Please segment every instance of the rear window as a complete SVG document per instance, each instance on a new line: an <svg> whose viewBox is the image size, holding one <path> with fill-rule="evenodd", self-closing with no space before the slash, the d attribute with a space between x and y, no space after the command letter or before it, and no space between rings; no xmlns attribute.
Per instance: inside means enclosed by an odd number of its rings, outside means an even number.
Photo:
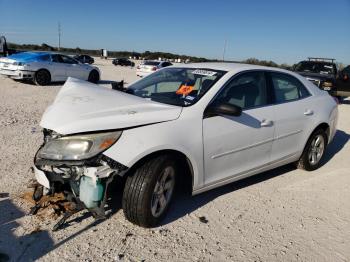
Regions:
<svg viewBox="0 0 350 262"><path fill-rule="evenodd" d="M308 61L305 61L298 63L295 69L296 71L301 72L306 72L322 74L335 74L336 70L336 68L334 64L330 63L325 63Z"/></svg>
<svg viewBox="0 0 350 262"><path fill-rule="evenodd" d="M43 55L39 57L39 60L42 61L50 61L51 60L50 55L46 54L47 55Z"/></svg>
<svg viewBox="0 0 350 262"><path fill-rule="evenodd" d="M145 61L144 64L145 65L158 66L160 63L161 62L153 61Z"/></svg>

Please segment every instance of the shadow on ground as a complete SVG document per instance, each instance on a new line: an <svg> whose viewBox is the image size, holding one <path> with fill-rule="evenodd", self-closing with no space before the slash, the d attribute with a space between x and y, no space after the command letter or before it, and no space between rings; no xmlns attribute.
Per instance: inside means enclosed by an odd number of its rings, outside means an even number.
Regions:
<svg viewBox="0 0 350 262"><path fill-rule="evenodd" d="M295 170L295 165L290 164L262 173L256 175L227 185L192 197L190 194L178 194L174 200L168 214L163 223L163 225L170 223L192 212L206 204L221 196L232 192L261 182L266 181L275 177L289 172ZM334 139L328 147L325 155L323 161L322 165L324 165L329 161L339 152L340 152L345 145L350 139L350 135L344 132L345 131L338 130L335 135Z"/></svg>
<svg viewBox="0 0 350 262"><path fill-rule="evenodd" d="M47 231L35 230L30 232L26 232L21 236L16 236L16 234L22 234L23 229L16 221L16 220L26 215L14 205L9 198L6 199L0 199L0 237L0 261L2 262L7 260L10 261L25 261L38 259L43 255L43 251L47 249L53 245L53 242Z"/></svg>

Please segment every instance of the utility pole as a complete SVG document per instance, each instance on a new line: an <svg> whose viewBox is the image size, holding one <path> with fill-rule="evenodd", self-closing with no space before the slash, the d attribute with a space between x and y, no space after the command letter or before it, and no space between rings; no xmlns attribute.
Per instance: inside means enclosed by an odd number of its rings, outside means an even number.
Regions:
<svg viewBox="0 0 350 262"><path fill-rule="evenodd" d="M227 43L227 39L225 39L223 51L223 54L222 59L224 63L225 60L225 55Z"/></svg>
<svg viewBox="0 0 350 262"><path fill-rule="evenodd" d="M60 51L61 41L61 25L59 21L58 23L58 51Z"/></svg>

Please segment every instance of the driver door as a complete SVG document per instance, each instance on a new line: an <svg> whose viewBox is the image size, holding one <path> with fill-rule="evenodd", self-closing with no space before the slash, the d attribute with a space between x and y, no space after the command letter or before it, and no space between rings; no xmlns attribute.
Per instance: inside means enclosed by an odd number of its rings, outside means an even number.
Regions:
<svg viewBox="0 0 350 262"><path fill-rule="evenodd" d="M62 56L58 54L54 54L50 57L52 57L52 61L50 64L50 71L52 75L52 81L65 81L66 79L66 66L63 61L62 58Z"/></svg>
<svg viewBox="0 0 350 262"><path fill-rule="evenodd" d="M255 71L241 74L230 81L217 95L211 103L226 103L239 106L243 109L241 116L220 115L209 117L204 116L203 125L204 160L205 174L205 184L208 185L243 175L244 173L261 167L269 162L274 133L274 108L271 104L271 100L265 78L265 73L261 71Z"/></svg>

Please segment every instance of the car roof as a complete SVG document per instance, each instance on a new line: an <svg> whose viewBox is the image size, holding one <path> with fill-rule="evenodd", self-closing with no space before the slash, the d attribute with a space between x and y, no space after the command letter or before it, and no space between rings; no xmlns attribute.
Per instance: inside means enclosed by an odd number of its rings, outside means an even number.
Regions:
<svg viewBox="0 0 350 262"><path fill-rule="evenodd" d="M257 65L239 63L215 62L207 62L203 63L193 63L189 64L177 65L174 67L195 68L199 68L217 70L232 72L251 70L261 70L276 71L288 73L292 73L290 71L274 67L261 66Z"/></svg>
<svg viewBox="0 0 350 262"><path fill-rule="evenodd" d="M309 63L318 64L316 63L323 64L330 64L335 65L335 63L330 61L322 61L308 60L304 60L299 62L300 63Z"/></svg>

